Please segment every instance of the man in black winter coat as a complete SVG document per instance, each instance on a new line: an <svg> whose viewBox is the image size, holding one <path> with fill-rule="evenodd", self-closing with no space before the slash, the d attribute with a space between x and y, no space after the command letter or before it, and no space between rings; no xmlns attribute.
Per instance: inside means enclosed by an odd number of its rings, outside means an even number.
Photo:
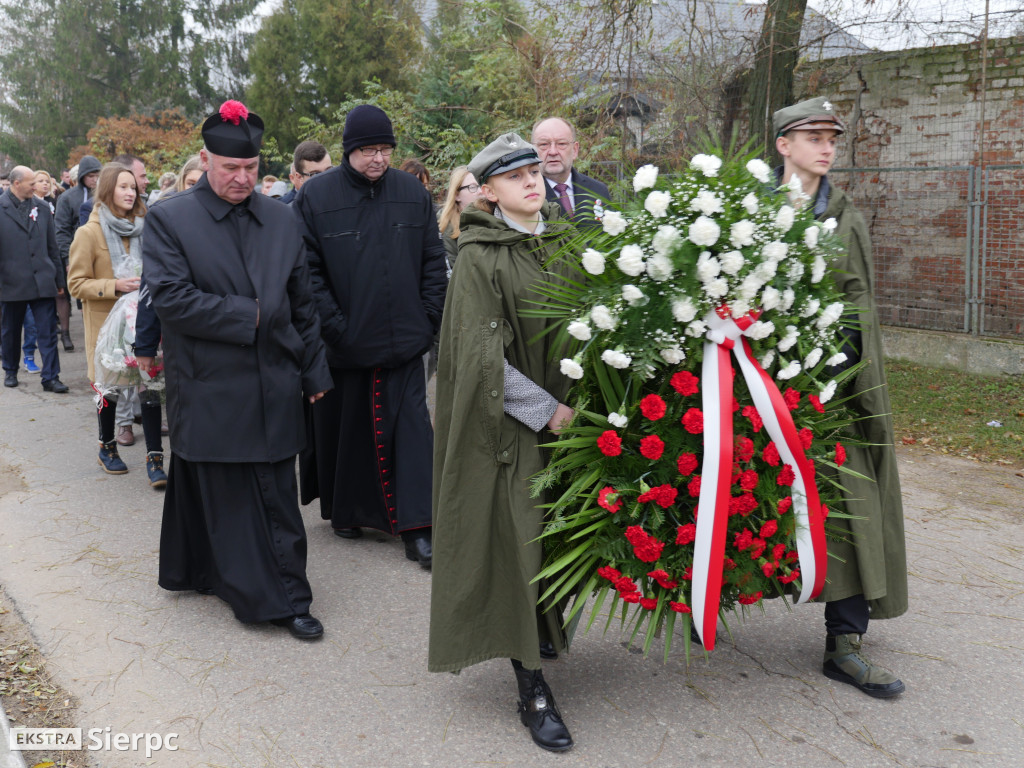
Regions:
<svg viewBox="0 0 1024 768"><path fill-rule="evenodd" d="M4 386L18 387L17 373L21 357L21 338L26 309L31 308L36 324L38 345L42 359L41 385L45 391L67 393L68 387L58 378L60 367L57 346L57 331L55 297L66 294L66 274L60 261L52 215L47 203L33 196L34 170L18 165L10 173L11 188L0 197L0 302L2 306L2 324L0 328L0 345L5 375Z"/></svg>
<svg viewBox="0 0 1024 768"><path fill-rule="evenodd" d="M330 386L299 228L289 208L255 193L263 123L238 102L227 102L203 126L205 174L195 186L160 203L148 213L143 249L144 273L163 332L168 420L173 451L161 532L159 582L163 588L216 594L230 604L240 622L274 621L301 639L320 638L324 628L309 612L312 596L306 573L306 537L297 502L294 458L304 445L302 398L317 401Z"/></svg>
<svg viewBox="0 0 1024 768"><path fill-rule="evenodd" d="M308 411L313 438L300 463L303 503L320 496L322 515L342 538L357 538L363 526L403 537L407 558L431 567L431 489L433 432L426 405L421 355L431 347L440 322L447 283L443 248L429 195L416 177L388 168L396 142L388 115L375 106L359 105L347 115L343 136L343 164L306 181L293 204L302 221L315 297L335 389Z"/></svg>

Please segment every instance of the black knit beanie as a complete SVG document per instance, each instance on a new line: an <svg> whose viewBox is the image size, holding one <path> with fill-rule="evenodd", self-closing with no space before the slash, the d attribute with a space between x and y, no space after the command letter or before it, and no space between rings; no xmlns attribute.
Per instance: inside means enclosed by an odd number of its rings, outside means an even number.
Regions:
<svg viewBox="0 0 1024 768"><path fill-rule="evenodd" d="M391 121L383 110L373 105L358 105L347 114L343 135L343 150L346 157L353 151L360 147L378 144L388 144L395 147L396 142Z"/></svg>

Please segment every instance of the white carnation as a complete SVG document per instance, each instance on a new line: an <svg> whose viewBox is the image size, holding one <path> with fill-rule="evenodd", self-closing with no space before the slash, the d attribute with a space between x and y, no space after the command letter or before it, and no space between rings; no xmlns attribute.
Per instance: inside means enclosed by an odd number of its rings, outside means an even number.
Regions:
<svg viewBox="0 0 1024 768"><path fill-rule="evenodd" d="M736 288L736 293L738 297L746 300L752 300L756 297L764 283L755 273L751 273L744 278L740 285Z"/></svg>
<svg viewBox="0 0 1024 768"><path fill-rule="evenodd" d="M591 319L596 327L603 330L613 330L617 324L617 319L606 306L598 304L594 306L590 312Z"/></svg>
<svg viewBox="0 0 1024 768"><path fill-rule="evenodd" d="M823 404L831 400L835 393L837 388L837 384L835 380L831 380L820 392L819 397L819 401Z"/></svg>
<svg viewBox="0 0 1024 768"><path fill-rule="evenodd" d="M665 362L671 365L675 365L683 361L686 356L683 350L676 346L661 350L659 354Z"/></svg>
<svg viewBox="0 0 1024 768"><path fill-rule="evenodd" d="M837 222L835 218L830 217L821 224L822 228L827 232L831 233L835 231L837 227Z"/></svg>
<svg viewBox="0 0 1024 768"><path fill-rule="evenodd" d="M719 258L722 271L729 275L736 275L739 271L745 265L746 261L741 252L734 250L723 253Z"/></svg>
<svg viewBox="0 0 1024 768"><path fill-rule="evenodd" d="M816 284L823 279L826 269L826 263L824 259L821 255L816 255L812 267L811 282Z"/></svg>
<svg viewBox="0 0 1024 768"><path fill-rule="evenodd" d="M605 212L602 220L602 224L604 232L610 235L616 236L624 232L627 226L627 222L620 212L609 210Z"/></svg>
<svg viewBox="0 0 1024 768"><path fill-rule="evenodd" d="M592 335L591 330L588 324L581 321L577 320L569 323L567 327L567 332L575 338L584 341L589 340Z"/></svg>
<svg viewBox="0 0 1024 768"><path fill-rule="evenodd" d="M618 369L625 369L631 364L631 357L618 350L605 350L601 356L602 361L611 367Z"/></svg>
<svg viewBox="0 0 1024 768"><path fill-rule="evenodd" d="M703 154L698 154L693 157L690 162L691 166L699 170L707 177L715 177L722 164L722 160L716 156Z"/></svg>
<svg viewBox="0 0 1024 768"><path fill-rule="evenodd" d="M763 184L767 184L771 179L771 169L768 164L761 160L756 158L751 160L746 164L746 168L756 180Z"/></svg>
<svg viewBox="0 0 1024 768"><path fill-rule="evenodd" d="M793 284L799 281L805 272L805 268L803 263L798 261L792 260L787 268L787 277L790 284Z"/></svg>
<svg viewBox="0 0 1024 768"><path fill-rule="evenodd" d="M622 287L621 293L624 300L629 304L633 306L646 302L646 297L643 293L637 286L631 284L627 284Z"/></svg>
<svg viewBox="0 0 1024 768"><path fill-rule="evenodd" d="M803 363L804 369L810 370L816 366L820 360L823 354L822 348L817 347L806 356Z"/></svg>
<svg viewBox="0 0 1024 768"><path fill-rule="evenodd" d="M721 266L717 259L714 258L710 252L704 251L699 255L696 266L696 273L701 282L706 283L718 277L721 271Z"/></svg>
<svg viewBox="0 0 1024 768"><path fill-rule="evenodd" d="M800 317L807 318L818 313L820 306L820 300L816 298L811 298L800 313Z"/></svg>
<svg viewBox="0 0 1024 768"><path fill-rule="evenodd" d="M700 338L707 332L707 325L701 320L695 320L688 325L685 332L688 335L694 338Z"/></svg>
<svg viewBox="0 0 1024 768"><path fill-rule="evenodd" d="M582 378L584 374L583 369L579 363L572 359L565 358L560 361L560 369L561 373L569 378L577 380Z"/></svg>
<svg viewBox="0 0 1024 768"><path fill-rule="evenodd" d="M770 350L764 354L760 360L760 364L763 369L768 369L773 363L775 359L775 350Z"/></svg>
<svg viewBox="0 0 1024 768"><path fill-rule="evenodd" d="M764 259L777 263L785 259L788 253L789 248L789 244L779 241L772 241L765 245L761 252Z"/></svg>
<svg viewBox="0 0 1024 768"><path fill-rule="evenodd" d="M754 340L758 340L766 338L775 332L775 325L770 321L759 321L753 323L743 334Z"/></svg>
<svg viewBox="0 0 1024 768"><path fill-rule="evenodd" d="M734 248L740 248L746 246L753 245L754 241L753 236L756 229L754 223L746 219L744 219L732 224L730 228L730 242Z"/></svg>
<svg viewBox="0 0 1024 768"><path fill-rule="evenodd" d="M733 317L740 318L747 314L752 310L750 304L747 300L734 298L729 303L731 311Z"/></svg>
<svg viewBox="0 0 1024 768"><path fill-rule="evenodd" d="M668 192L660 191L653 191L647 195L644 205L645 209L656 218L665 217L672 198Z"/></svg>
<svg viewBox="0 0 1024 768"><path fill-rule="evenodd" d="M767 261L760 263L754 271L754 273L764 284L776 276L777 269L777 263L773 261Z"/></svg>
<svg viewBox="0 0 1024 768"><path fill-rule="evenodd" d="M661 254L656 254L648 259L646 265L647 273L652 280L659 282L666 280L671 276L674 270L674 266L671 260L668 256Z"/></svg>
<svg viewBox="0 0 1024 768"><path fill-rule="evenodd" d="M823 330L834 324L841 316L845 305L840 302L836 302L828 306L822 313L816 322L817 329Z"/></svg>
<svg viewBox="0 0 1024 768"><path fill-rule="evenodd" d="M681 234L675 226L669 225L661 225L652 239L652 248L657 254L667 255L673 247L681 238Z"/></svg>
<svg viewBox="0 0 1024 768"><path fill-rule="evenodd" d="M774 221L776 228L783 232L788 232L792 227L795 220L795 211L790 205L783 205L778 211Z"/></svg>
<svg viewBox="0 0 1024 768"><path fill-rule="evenodd" d="M781 293L773 287L769 286L764 289L761 295L761 306L764 310L769 311L778 308L781 302Z"/></svg>
<svg viewBox="0 0 1024 768"><path fill-rule="evenodd" d="M697 308L691 299L687 297L682 297L672 300L672 310L675 320L681 323L688 323L696 317Z"/></svg>
<svg viewBox="0 0 1024 768"><path fill-rule="evenodd" d="M806 246L813 249L817 246L820 230L819 226L813 225L807 228L804 232L803 239Z"/></svg>
<svg viewBox="0 0 1024 768"><path fill-rule="evenodd" d="M649 164L643 166L636 171L633 181L634 192L638 192L644 189L652 188L655 184L658 176L658 167Z"/></svg>
<svg viewBox="0 0 1024 768"><path fill-rule="evenodd" d="M711 298L718 299L724 297L728 292L728 282L723 278L716 278L705 284L704 288L706 295Z"/></svg>
<svg viewBox="0 0 1024 768"><path fill-rule="evenodd" d="M785 334L776 346L780 352L786 352L794 346L800 335L799 329L795 326L791 325L787 325Z"/></svg>
<svg viewBox="0 0 1024 768"><path fill-rule="evenodd" d="M741 202L742 207L744 208L749 215L753 215L757 213L759 209L759 201L757 196L753 193L748 193Z"/></svg>
<svg viewBox="0 0 1024 768"><path fill-rule="evenodd" d="M791 379L801 372L801 366L798 360L793 360L780 369L776 374L776 379L781 381Z"/></svg>
<svg viewBox="0 0 1024 768"><path fill-rule="evenodd" d="M849 358L844 352L840 352L827 359L826 363L827 366L836 366L842 364Z"/></svg>
<svg viewBox="0 0 1024 768"><path fill-rule="evenodd" d="M628 424L629 420L627 416L620 414L616 412L608 413L607 421L613 426L617 428L625 428Z"/></svg>
<svg viewBox="0 0 1024 768"><path fill-rule="evenodd" d="M788 184L784 186L788 191L788 198L795 204L799 204L809 199L809 196L804 193L801 181L797 174L793 174Z"/></svg>
<svg viewBox="0 0 1024 768"><path fill-rule="evenodd" d="M638 276L645 270L643 250L635 244L630 244L623 247L619 257L616 262L619 269L624 273L630 276Z"/></svg>
<svg viewBox="0 0 1024 768"><path fill-rule="evenodd" d="M587 248L583 253L581 257L581 261L582 265L587 272L594 275L598 275L603 273L605 268L605 255L591 248Z"/></svg>
<svg viewBox="0 0 1024 768"><path fill-rule="evenodd" d="M721 233L720 226L712 219L705 216L699 216L695 222L690 225L688 232L688 239L695 244L702 247L709 247L714 245L718 240Z"/></svg>
<svg viewBox="0 0 1024 768"><path fill-rule="evenodd" d="M690 209L701 213L705 215L710 216L716 213L722 213L724 210L721 199L711 191L702 189L690 203Z"/></svg>
<svg viewBox="0 0 1024 768"><path fill-rule="evenodd" d="M780 305L780 309L784 312L788 312L791 308L795 300L795 292L791 289L788 288L783 291Z"/></svg>

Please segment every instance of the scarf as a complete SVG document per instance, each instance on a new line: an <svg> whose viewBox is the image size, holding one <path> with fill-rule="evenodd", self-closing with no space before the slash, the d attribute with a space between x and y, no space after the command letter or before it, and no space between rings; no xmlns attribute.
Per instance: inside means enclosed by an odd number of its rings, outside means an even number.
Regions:
<svg viewBox="0 0 1024 768"><path fill-rule="evenodd" d="M105 204L97 202L98 218L108 248L115 278L120 278L140 276L142 269L142 232L144 224L143 216L137 217L131 220L115 216ZM121 238L129 238L129 246L127 252Z"/></svg>

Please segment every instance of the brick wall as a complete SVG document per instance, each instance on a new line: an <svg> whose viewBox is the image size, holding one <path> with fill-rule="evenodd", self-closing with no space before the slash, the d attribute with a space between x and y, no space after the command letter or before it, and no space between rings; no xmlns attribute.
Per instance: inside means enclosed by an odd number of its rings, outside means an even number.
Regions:
<svg viewBox="0 0 1024 768"><path fill-rule="evenodd" d="M836 182L848 190L870 225L875 252L879 309L884 323L934 330L978 332L1005 337L1024 337L1024 240L1021 236L1024 208L1024 38L989 41L985 91L982 97L980 44L870 54L801 65L798 96L828 94L849 126L836 168L872 170L833 173ZM991 168L1000 165L1017 165L1021 168ZM984 101L984 130L980 127Z"/></svg>

